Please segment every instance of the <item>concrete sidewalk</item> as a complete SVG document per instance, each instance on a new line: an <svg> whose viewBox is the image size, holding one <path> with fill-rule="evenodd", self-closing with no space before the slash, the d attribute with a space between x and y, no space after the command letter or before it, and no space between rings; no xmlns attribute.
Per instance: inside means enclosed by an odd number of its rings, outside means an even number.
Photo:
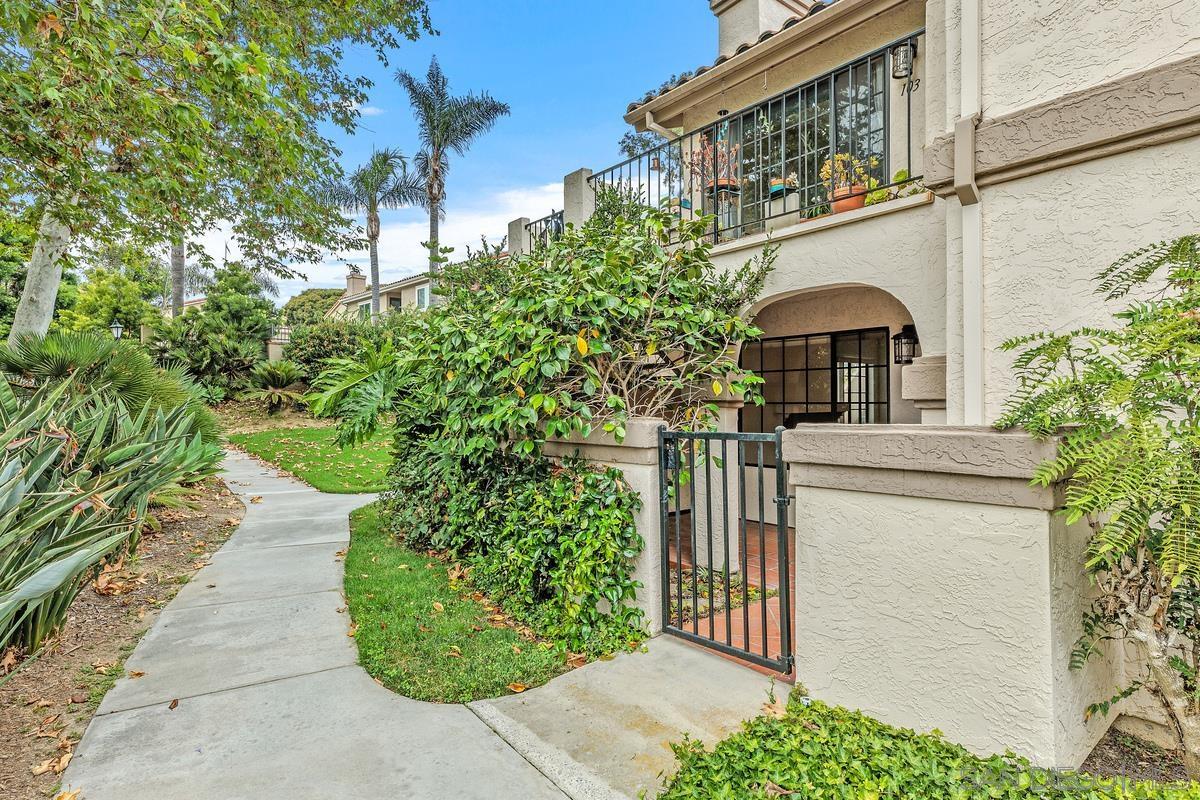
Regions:
<svg viewBox="0 0 1200 800"><path fill-rule="evenodd" d="M324 494L279 476L242 454L229 454L225 477L232 489L245 497L262 496L261 503L247 502L247 515L235 535L170 603L128 661L126 670L145 672L143 678L118 680L91 722L64 777L63 789L81 789L84 800L250 800L324 800L381 797L429 798L562 798L566 796L464 706L445 706L404 699L377 685L358 665L341 596L342 563L336 554L349 543L348 513L371 498Z"/></svg>
<svg viewBox="0 0 1200 800"><path fill-rule="evenodd" d="M654 795L675 762L669 746L685 733L711 744L737 729L740 721L758 714L770 686L768 678L710 653L663 636L650 642L647 650L589 664L528 692L464 706L425 703L401 697L379 686L359 666L341 593L343 564L338 554L349 542L348 513L370 497L322 494L234 452L225 461L225 477L231 488L247 499L247 514L239 529L165 609L127 662L126 671L145 675L118 680L90 724L64 777L63 789L82 789L82 800L352 800L381 797L415 800L610 800Z"/></svg>

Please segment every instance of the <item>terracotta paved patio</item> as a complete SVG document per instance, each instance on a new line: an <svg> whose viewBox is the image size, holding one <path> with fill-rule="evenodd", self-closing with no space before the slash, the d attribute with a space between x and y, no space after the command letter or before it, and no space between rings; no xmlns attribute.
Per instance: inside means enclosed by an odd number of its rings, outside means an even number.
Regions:
<svg viewBox="0 0 1200 800"><path fill-rule="evenodd" d="M693 567L690 514L686 513L679 516L683 577L684 617L682 626L677 613L673 613L672 624L703 637L748 650L772 659L779 658L781 649L780 612L781 604L777 525L746 521L743 541L749 602L743 602L746 596L738 580L739 564L731 564L731 599L735 607L726 612L723 593L724 563L718 561L712 586L717 594L714 613L708 614L700 601L708 593L708 581L703 570L696 574L697 604L701 612L695 619L691 618L692 587L691 580ZM673 609L677 607L680 562L675 540L675 516L669 522L668 560L671 578L670 598ZM725 656L765 674L778 674L774 670L745 662L732 656ZM795 596L795 559L791 558L789 582L791 596ZM761 591L765 586L767 598L753 596L756 590ZM707 546L707 542L696 542L702 552ZM788 528L788 536L794 536L794 529ZM794 681L793 674L783 680Z"/></svg>

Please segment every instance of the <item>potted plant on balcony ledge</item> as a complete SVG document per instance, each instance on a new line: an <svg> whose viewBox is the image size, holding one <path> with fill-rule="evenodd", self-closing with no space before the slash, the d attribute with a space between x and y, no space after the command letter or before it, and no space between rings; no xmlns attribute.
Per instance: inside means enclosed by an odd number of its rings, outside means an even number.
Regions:
<svg viewBox="0 0 1200 800"><path fill-rule="evenodd" d="M688 167L693 176L697 178L711 202L711 208L716 217L717 229L729 235L737 223L738 206L737 199L741 190L738 174L739 168L738 154L740 149L740 144L728 144L719 139L714 145L706 135L701 135L699 146L689 154Z"/></svg>
<svg viewBox="0 0 1200 800"><path fill-rule="evenodd" d="M874 156L865 162L848 153L837 153L831 158L826 160L820 169L820 176L828 191L830 203L833 213L839 213L864 207L870 179L866 169L878 166L878 161Z"/></svg>

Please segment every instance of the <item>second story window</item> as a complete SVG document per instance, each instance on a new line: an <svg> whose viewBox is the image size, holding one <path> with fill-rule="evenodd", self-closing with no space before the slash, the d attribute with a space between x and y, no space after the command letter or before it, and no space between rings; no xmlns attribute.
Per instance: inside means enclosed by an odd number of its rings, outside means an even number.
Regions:
<svg viewBox="0 0 1200 800"><path fill-rule="evenodd" d="M916 40L918 33L750 107L737 111L594 176L593 187L613 189L689 219L700 214L714 216L711 232L715 241L726 241L775 227L854 209L920 190L912 175L913 132L911 82L897 83L892 78L891 50Z"/></svg>

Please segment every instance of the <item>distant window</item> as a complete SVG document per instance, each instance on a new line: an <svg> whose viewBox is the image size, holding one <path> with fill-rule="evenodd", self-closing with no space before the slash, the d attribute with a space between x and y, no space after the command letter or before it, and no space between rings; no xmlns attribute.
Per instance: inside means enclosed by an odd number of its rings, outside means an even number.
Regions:
<svg viewBox="0 0 1200 800"><path fill-rule="evenodd" d="M423 309L428 307L429 303L429 287L425 286L417 287L416 302L417 307Z"/></svg>
<svg viewBox="0 0 1200 800"><path fill-rule="evenodd" d="M403 304L402 299L397 297L390 297L388 303L389 309L394 311L402 308Z"/></svg>
<svg viewBox="0 0 1200 800"><path fill-rule="evenodd" d="M359 306L358 312L360 319L368 319L370 316L370 303L364 303Z"/></svg>

